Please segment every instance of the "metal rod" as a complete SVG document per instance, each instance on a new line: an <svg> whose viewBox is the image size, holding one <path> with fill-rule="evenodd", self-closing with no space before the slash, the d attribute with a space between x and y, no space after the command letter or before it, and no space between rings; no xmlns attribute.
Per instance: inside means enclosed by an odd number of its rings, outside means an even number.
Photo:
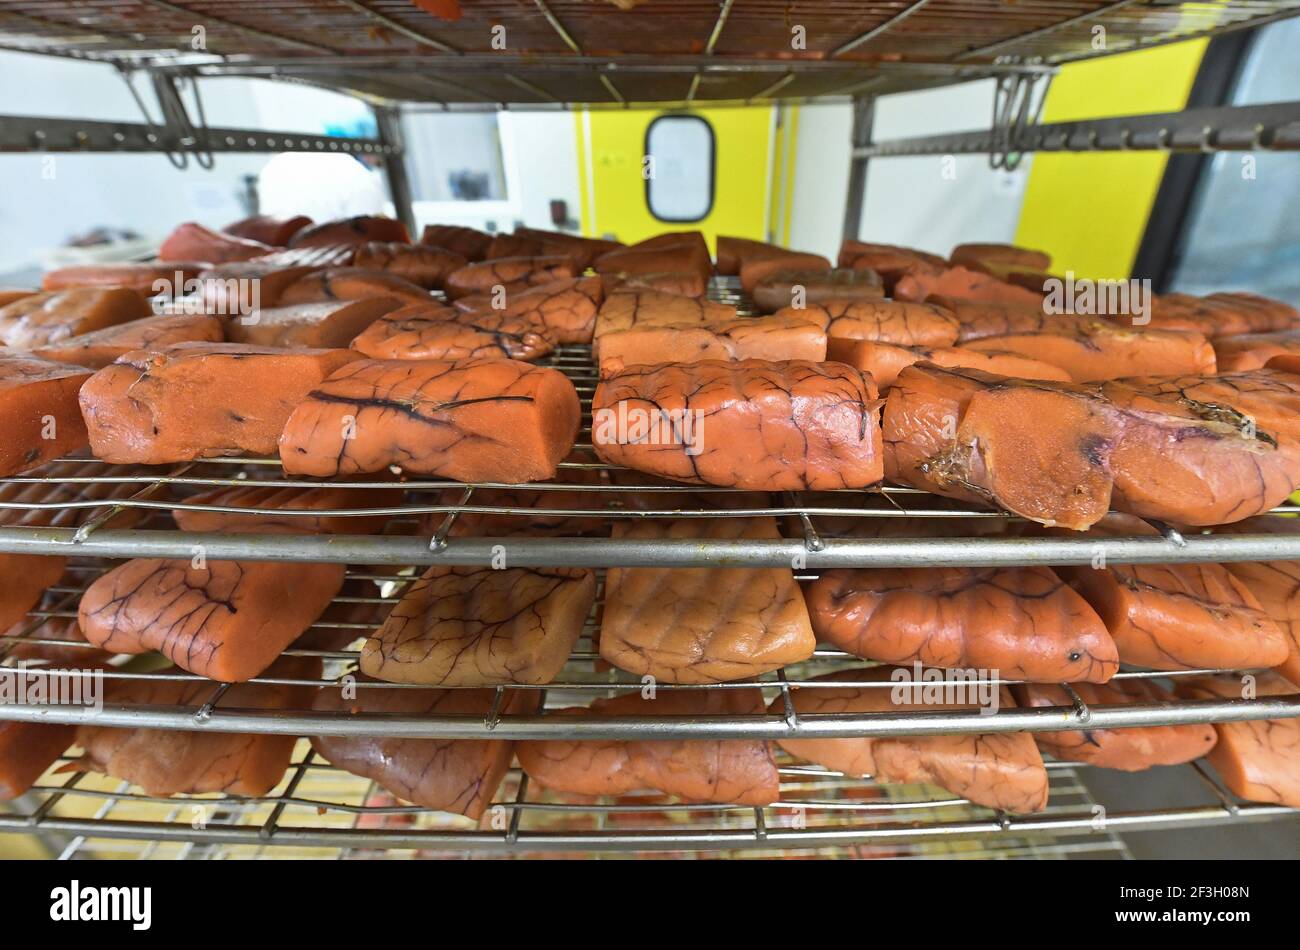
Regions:
<svg viewBox="0 0 1300 950"><path fill-rule="evenodd" d="M0 529L0 552L115 557L188 558L193 545L203 545L208 560L301 561L368 564L491 566L494 546L508 545L511 565L526 567L701 567L712 566L787 567L800 554L807 568L1084 565L1103 553L1109 563L1171 563L1300 560L1300 534L1191 535L1181 547L1159 537L1024 537L823 539L822 550L809 550L801 540L624 539L616 538L450 538L440 551L430 551L424 538L357 535L269 535L106 529L77 544L73 528L5 527Z"/></svg>
<svg viewBox="0 0 1300 950"><path fill-rule="evenodd" d="M1061 731L1085 726L1078 712L1070 706L1003 709L991 715L975 710L943 711L896 711L856 714L802 715L793 723L782 715L666 717L576 717L537 715L502 716L490 730L483 716L399 716L372 713L336 714L291 710L213 709L204 719L197 719L192 707L160 706L139 707L105 703L102 709L69 705L9 704L0 706L0 721L88 724L97 726L290 735L386 736L391 738L618 740L848 738ZM1135 706L1091 705L1086 725L1090 730L1290 718L1300 717L1299 694L1243 700L1186 701Z"/></svg>
<svg viewBox="0 0 1300 950"><path fill-rule="evenodd" d="M357 0L338 0L343 4L366 17L374 20L386 27L422 45L448 53L460 53L460 50L436 38L416 30L392 18L373 9Z"/></svg>
<svg viewBox="0 0 1300 950"><path fill-rule="evenodd" d="M720 6L719 12L704 50L705 55L712 55L718 42L735 0L723 0Z"/></svg>
<svg viewBox="0 0 1300 950"><path fill-rule="evenodd" d="M911 4L875 27L834 49L827 56L833 58L850 51L870 41L918 12L928 4L930 0L915 0Z"/></svg>
<svg viewBox="0 0 1300 950"><path fill-rule="evenodd" d="M200 12L166 0L145 0L149 4L188 18L197 25L212 23L244 34L278 43L288 44L299 48L332 54L339 52L330 47L289 36L271 32L214 15L209 12Z"/></svg>
<svg viewBox="0 0 1300 950"><path fill-rule="evenodd" d="M1102 16L1132 5L1139 0L1118 0L1109 4L1030 31L969 50L954 57L953 62L959 62L987 55L1010 46L1016 45Z"/></svg>
<svg viewBox="0 0 1300 950"><path fill-rule="evenodd" d="M257 826L212 826L198 832L187 824L103 819L48 818L40 823L40 829L95 837L309 847L431 849L484 852L501 851L656 851L738 849L819 848L859 844L920 842L984 836L1096 834L1096 818L1092 813L1010 817L1004 824L995 819L954 821L930 825L873 823L857 826L801 829L769 828L762 839L749 829L589 831L558 832L520 831L512 841L506 833L420 829L382 830L345 828L325 830L280 826L270 842L260 837ZM1106 819L1107 831L1131 831L1210 826L1296 816L1298 811L1281 806L1258 804L1243 806L1236 815L1219 806L1206 806L1135 812L1109 812ZM31 831L22 816L0 816L0 831Z"/></svg>
<svg viewBox="0 0 1300 950"><path fill-rule="evenodd" d="M566 45L576 54L583 55L582 49L544 0L534 0L540 12Z"/></svg>

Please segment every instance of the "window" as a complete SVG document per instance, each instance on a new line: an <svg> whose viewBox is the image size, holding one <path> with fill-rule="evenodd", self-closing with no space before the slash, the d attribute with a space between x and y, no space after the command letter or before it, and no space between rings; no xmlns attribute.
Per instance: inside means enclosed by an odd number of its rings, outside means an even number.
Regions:
<svg viewBox="0 0 1300 950"><path fill-rule="evenodd" d="M1219 152L1204 160L1201 175L1175 261L1170 290L1200 294L1223 290L1249 290L1300 305L1300 155L1290 151ZM1255 37L1231 99L1233 106L1288 101L1300 82L1300 62L1294 54L1300 41L1300 21L1290 20L1264 27Z"/></svg>
<svg viewBox="0 0 1300 950"><path fill-rule="evenodd" d="M658 220L673 223L699 222L709 214L714 200L715 138L710 124L700 116L669 114L654 119L646 132L645 157L646 201L651 214Z"/></svg>

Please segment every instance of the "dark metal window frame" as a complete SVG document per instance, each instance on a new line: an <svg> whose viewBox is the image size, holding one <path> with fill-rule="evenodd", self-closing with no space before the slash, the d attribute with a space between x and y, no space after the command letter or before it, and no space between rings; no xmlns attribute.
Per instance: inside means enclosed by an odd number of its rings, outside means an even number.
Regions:
<svg viewBox="0 0 1300 950"><path fill-rule="evenodd" d="M663 217L657 213L651 200L651 189L653 178L645 178L645 201L648 212L657 221L672 224L682 224L697 223L706 219L712 212L716 203L717 167L717 137L711 123L704 117L693 113L683 112L666 112L654 118L647 127L644 139L643 156L651 156L650 145L651 134L658 123L670 119L678 120L685 119L693 120L702 124L709 134L709 180L708 203L703 213L697 217Z"/></svg>
<svg viewBox="0 0 1300 950"><path fill-rule="evenodd" d="M1156 293L1167 293L1185 254L1188 232L1213 155L1175 152L1170 154L1132 270L1133 277L1150 279ZM1215 37L1208 45L1189 94L1186 109L1230 106L1243 69L1255 42L1258 31L1243 30Z"/></svg>

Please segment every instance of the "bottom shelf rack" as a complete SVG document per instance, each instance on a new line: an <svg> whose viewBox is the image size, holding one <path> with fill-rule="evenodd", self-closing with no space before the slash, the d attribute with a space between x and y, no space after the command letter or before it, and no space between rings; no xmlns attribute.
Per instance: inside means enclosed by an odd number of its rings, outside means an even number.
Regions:
<svg viewBox="0 0 1300 950"><path fill-rule="evenodd" d="M535 788L515 769L506 778L495 802L478 822L397 802L371 782L334 768L316 757L304 741L281 787L263 799L243 799L215 796L151 797L117 780L81 774L50 775L0 817L0 831L35 835L51 855L63 858L125 857L196 860L286 857L322 858L634 855L647 852L663 857L778 856L788 851L874 859L977 858L1130 858L1123 832L1184 829L1300 816L1297 810L1235 801L1207 771L1195 765L1177 768L1196 772L1202 794L1160 810L1108 811L1098 804L1080 777L1087 767L1048 762L1051 792L1048 808L1033 816L1010 816L977 806L927 786L880 785L781 758L781 802L765 807L687 805L649 796L581 801Z"/></svg>

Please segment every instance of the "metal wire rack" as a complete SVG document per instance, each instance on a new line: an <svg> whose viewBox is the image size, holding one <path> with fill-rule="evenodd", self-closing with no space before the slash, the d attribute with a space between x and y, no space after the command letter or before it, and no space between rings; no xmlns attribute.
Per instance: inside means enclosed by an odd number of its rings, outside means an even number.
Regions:
<svg viewBox="0 0 1300 950"><path fill-rule="evenodd" d="M797 100L894 91L984 76L1053 69L1062 63L1262 25L1300 13L1293 0L1228 0L1215 4L1127 0L1042 0L1024 5L985 0L884 0L870 3L812 0L791 4L762 0L647 0L630 10L588 0L474 0L456 21L440 20L405 0L283 0L271 6L249 0L4 0L0 5L0 44L8 48L141 66L174 74L268 76L336 88L378 103L421 102L440 107L558 106L577 102L620 107L628 102ZM196 48L195 27L202 27L203 43Z"/></svg>
<svg viewBox="0 0 1300 950"><path fill-rule="evenodd" d="M781 800L766 807L684 804L648 794L583 802L534 787L513 769L481 820L475 821L402 804L370 782L341 771L318 759L304 742L281 786L262 799L238 799L216 796L153 797L111 779L80 774L47 777L9 815L0 815L0 831L25 831L39 836L51 851L63 857L256 858L289 856L333 858L510 856L645 852L683 856L776 856L794 849L815 849L825 854L881 859L1129 857L1122 832L1262 821L1295 813L1289 809L1238 802L1198 765L1185 801L1154 811L1114 811L1099 806L1079 777L1086 767L1049 761L1050 799L1044 811L1032 816L1011 816L976 806L929 786L881 785L779 757Z"/></svg>
<svg viewBox="0 0 1300 950"><path fill-rule="evenodd" d="M0 661L20 645L90 649L43 635L46 622L71 620L84 589L117 558L142 555L190 557L197 542L213 557L346 561L348 588L307 634L328 635L342 647L324 650L297 645L286 653L325 661L320 679L260 678L254 682L303 684L326 688L357 663L353 641L375 629L425 562L474 563L471 545L510 544L512 563L564 563L563 544L591 545L572 563L599 568L611 562L683 565L779 563L789 567L793 550L809 562L795 576L812 580L844 520L916 518L968 531L972 538L854 539L838 563L893 564L898 544L915 544L929 563L984 563L989 545L1014 541L1010 563L1069 563L1051 539L980 534L984 528L1010 528L1014 519L905 489L760 498L724 489L663 483L601 464L585 446L550 484L519 486L405 481L403 503L309 512L346 518L387 516L388 533L374 536L297 536L197 535L176 530L168 512L193 507L193 493L217 487L317 485L285 478L274 459L216 459L158 470L126 469L86 460L72 472L56 466L0 484L0 551L69 555L66 574L22 625L0 636ZM760 809L621 804L588 808L528 788L516 775L504 788L505 828L480 828L407 806L371 805L377 793L366 782L333 769L303 751L282 792L265 801L152 799L105 779L79 776L37 788L32 809L0 819L0 830L63 835L71 856L106 847L103 838L149 840L140 853L256 858L271 844L313 854L353 856L378 848L424 853L612 850L771 851L789 848L847 848L862 856L922 856L935 847L955 856L1054 856L1122 853L1122 844L1094 831L1091 805L1071 768L1053 767L1053 804L1044 815L1009 818L924 794L865 784L786 762L782 798L801 799L820 820L792 828L792 805ZM312 711L238 709L222 703L227 687L217 684L192 707L108 705L94 717L97 725L261 733L517 739L776 738L1062 730L1300 716L1300 696L1116 706L1005 708L991 716L972 711L797 716L790 691L819 688L815 675L869 665L842 652L821 647L810 660L747 682L661 689L760 689L775 711L763 715L655 719L557 716L555 710L643 686L640 680L602 665L596 645L602 597L598 601L570 658L533 715L500 714L509 686L486 716L397 717ZM692 553L634 550L611 558L608 537L461 538L458 531L491 516L562 519L560 531L595 520L598 536L617 518L777 517L787 537L774 554L734 548ZM1130 561L1300 557L1277 546L1287 538L1205 537L1229 544L1228 554L1170 536L1115 540L1134 547ZM1233 802L1221 789L1214 803L1110 816L1115 828L1156 828L1290 816L1292 809ZM564 348L551 361L575 381L587 409L597 379L586 348ZM80 706L0 706L0 719L76 723L89 717ZM196 680L190 673L125 664L108 669L107 679L157 676ZM327 788L339 789L344 803L310 821L303 800L331 799ZM1206 672L1167 673L1125 669L1120 678L1174 678ZM394 489L393 480L351 481L359 492ZM488 494L520 490L536 494L504 504ZM728 284L712 295L748 307ZM622 824L630 813L656 816L643 827ZM405 685L362 681L360 689L403 689ZM131 528L114 527L125 514L141 520Z"/></svg>

